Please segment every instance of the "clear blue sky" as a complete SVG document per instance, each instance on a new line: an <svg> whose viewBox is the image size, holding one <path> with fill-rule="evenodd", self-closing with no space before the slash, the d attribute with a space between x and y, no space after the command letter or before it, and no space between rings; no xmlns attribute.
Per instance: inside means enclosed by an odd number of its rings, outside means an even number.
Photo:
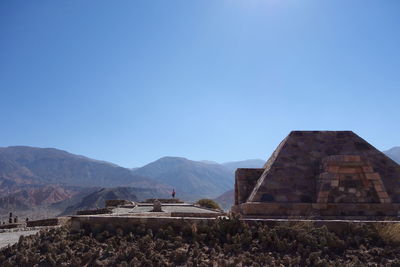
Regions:
<svg viewBox="0 0 400 267"><path fill-rule="evenodd" d="M0 0L0 146L21 145L57 148L130 167L139 166L166 155L181 156L196 160L206 159L220 162L253 158L267 159L279 142L292 130L353 130L378 148L383 150L399 145L400 61L400 1L338 0L325 1L255 0L180 0L124 0L114 1L88 0L40 1Z"/></svg>

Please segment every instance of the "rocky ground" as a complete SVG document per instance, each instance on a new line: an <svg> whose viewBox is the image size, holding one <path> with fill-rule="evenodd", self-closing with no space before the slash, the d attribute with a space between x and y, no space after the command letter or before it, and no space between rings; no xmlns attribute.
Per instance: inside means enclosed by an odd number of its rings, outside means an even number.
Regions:
<svg viewBox="0 0 400 267"><path fill-rule="evenodd" d="M38 229L34 230L26 229L19 229L17 230L14 229L10 230L2 230L2 232L0 232L0 248L7 247L8 245L12 245L18 242L20 237L23 236L27 236L36 234L36 233L40 231Z"/></svg>
<svg viewBox="0 0 400 267"><path fill-rule="evenodd" d="M234 218L197 225L184 224L179 229L169 226L153 231L143 225L136 228L135 232L124 233L123 229L116 229L114 233L107 232L91 233L83 231L72 233L65 227L41 231L39 235L21 237L17 244L0 250L0 266L7 266L170 266L316 266L400 266L400 224L351 224L339 232L333 232L324 227L316 227L311 223L278 223L273 226L261 224L248 225Z"/></svg>

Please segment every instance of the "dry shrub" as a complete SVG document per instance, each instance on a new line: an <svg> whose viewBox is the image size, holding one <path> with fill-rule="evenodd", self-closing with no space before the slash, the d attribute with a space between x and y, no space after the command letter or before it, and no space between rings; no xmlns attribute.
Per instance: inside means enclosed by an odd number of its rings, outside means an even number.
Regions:
<svg viewBox="0 0 400 267"><path fill-rule="evenodd" d="M220 206L215 201L211 199L201 199L196 202L196 204L197 204L202 207L218 210L221 210Z"/></svg>
<svg viewBox="0 0 400 267"><path fill-rule="evenodd" d="M386 223L377 223L374 225L379 235L385 243L390 244L400 244L400 223L392 223L388 222Z"/></svg>
<svg viewBox="0 0 400 267"><path fill-rule="evenodd" d="M188 223L179 227L167 224L159 229L149 229L144 225L136 227L133 232L116 234L106 231L95 234L83 231L71 233L69 228L65 227L42 231L37 235L22 237L18 243L0 250L0 266L138 266L298 266L400 266L399 245L385 243L379 233L389 234L393 243L393 233L399 234L399 224L382 224L377 226L370 224L350 224L345 231L336 233L329 231L326 226L319 227L308 221L292 222L277 222L271 225L258 222L246 223L234 217L224 218L197 224L195 228Z"/></svg>

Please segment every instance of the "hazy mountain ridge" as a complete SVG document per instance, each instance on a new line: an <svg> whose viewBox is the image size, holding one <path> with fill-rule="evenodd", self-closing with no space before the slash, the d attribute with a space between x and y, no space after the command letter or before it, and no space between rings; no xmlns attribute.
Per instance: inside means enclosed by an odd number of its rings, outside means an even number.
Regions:
<svg viewBox="0 0 400 267"><path fill-rule="evenodd" d="M229 210L233 204L234 202L234 189L230 189L232 190L227 191L216 198L213 200L215 201L220 205L222 209L227 210Z"/></svg>
<svg viewBox="0 0 400 267"><path fill-rule="evenodd" d="M22 146L13 146L15 147L0 148L0 178L10 180L20 184L55 184L81 186L99 186L106 187L127 185L141 187L161 186L150 179L133 174L130 170L107 162L90 159L86 157L72 154L65 151L52 148L38 148Z"/></svg>
<svg viewBox="0 0 400 267"><path fill-rule="evenodd" d="M129 169L124 168L108 162L95 160L82 156L69 153L65 151L52 148L41 148L22 146L0 147L0 215L8 213L10 211L20 211L24 214L34 208L44 210L48 209L59 213L69 206L78 202L81 198L93 191L92 187L105 187L132 186L136 188L152 188L157 189L160 194L170 192L171 188L167 185L163 185L149 178L140 176L135 174ZM71 200L76 195L77 201L75 198Z"/></svg>
<svg viewBox="0 0 400 267"><path fill-rule="evenodd" d="M148 198L162 197L166 197L165 194L155 189L149 189L126 187L118 187L114 188L104 188L98 189L91 193L81 198L81 200L76 203L72 205L67 207L60 215L73 215L76 211L81 210L101 208L105 207L105 200L114 199L122 199L134 201L142 201Z"/></svg>
<svg viewBox="0 0 400 267"><path fill-rule="evenodd" d="M230 162L219 164L213 161L193 161L188 159L176 157L165 157L148 164L140 168L130 169L124 168L108 162L93 159L53 148L40 148L24 146L12 146L8 147L0 147L0 197L4 198L2 203L8 203L7 198L18 207L25 208L27 203L31 206L49 205L57 209L64 209L80 202L88 194L101 187L116 187L121 186L139 188L153 189L160 195L168 196L174 187L178 197L188 200L196 200L200 198L214 198L234 186L234 170L237 166L242 167L252 167L256 164L262 165L263 161L259 160L249 160L237 162Z"/></svg>
<svg viewBox="0 0 400 267"><path fill-rule="evenodd" d="M384 151L385 154L393 160L399 164L400 164L400 147L394 147L386 151Z"/></svg>
<svg viewBox="0 0 400 267"><path fill-rule="evenodd" d="M237 168L261 168L265 164L265 160L257 159L250 159L248 160L239 161L227 162L220 164L234 173Z"/></svg>
<svg viewBox="0 0 400 267"><path fill-rule="evenodd" d="M175 188L178 193L189 194L189 198L193 199L206 198L214 198L227 190L225 189L232 189L234 184L234 171L238 168L257 168L262 167L265 161L257 159L246 160L242 161L230 162L219 164L213 161L204 160L200 161L195 161L180 157L164 157L156 161L134 170L137 174L149 177L162 183L167 183Z"/></svg>
<svg viewBox="0 0 400 267"><path fill-rule="evenodd" d="M185 158L177 157L164 157L146 165L133 171L136 174L150 177L158 182L168 184L175 188L178 198L180 194L186 195L190 198L195 199L201 197L214 197L222 193L227 188L232 188L233 184L233 177L231 172L220 164L212 164L196 161L189 160Z"/></svg>

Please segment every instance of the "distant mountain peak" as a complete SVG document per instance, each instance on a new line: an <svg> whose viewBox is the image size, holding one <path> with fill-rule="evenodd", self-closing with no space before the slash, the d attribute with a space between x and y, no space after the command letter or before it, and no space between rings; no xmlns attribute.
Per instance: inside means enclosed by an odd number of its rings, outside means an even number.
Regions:
<svg viewBox="0 0 400 267"><path fill-rule="evenodd" d="M262 168L265 163L265 160L257 159L250 159L246 160L240 161L235 161L222 163L222 165L228 169L233 172L238 168Z"/></svg>
<svg viewBox="0 0 400 267"><path fill-rule="evenodd" d="M384 151L385 154L393 160L399 164L400 164L400 146L395 146L397 147L394 147L386 151Z"/></svg>
<svg viewBox="0 0 400 267"><path fill-rule="evenodd" d="M207 164L219 164L219 163L214 161L208 160L203 160L199 161L199 162Z"/></svg>
<svg viewBox="0 0 400 267"><path fill-rule="evenodd" d="M214 197L233 187L233 177L231 172L221 165L217 164L210 164L198 161L191 160L181 157L163 157L159 159L133 171L136 174L150 177L158 182L170 185L176 190L180 197L192 200L203 197ZM181 197L183 193L185 197Z"/></svg>

